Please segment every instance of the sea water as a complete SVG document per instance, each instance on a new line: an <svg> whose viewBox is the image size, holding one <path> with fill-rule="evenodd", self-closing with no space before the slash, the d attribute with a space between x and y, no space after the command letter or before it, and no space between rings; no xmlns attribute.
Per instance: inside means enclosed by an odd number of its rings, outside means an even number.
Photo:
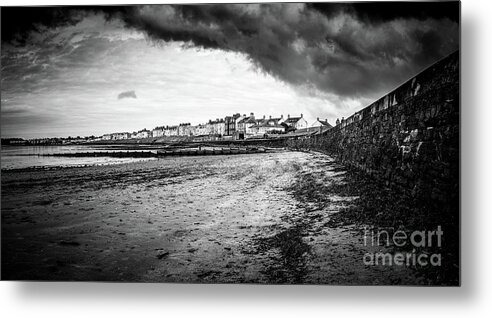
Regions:
<svg viewBox="0 0 492 318"><path fill-rule="evenodd" d="M86 145L61 145L57 146L2 146L1 151L1 169L5 170L31 168L41 168L64 167L102 165L125 163L139 161L152 160L155 158L125 158L103 157L67 157L45 156L52 154L62 154L88 152L113 152L122 150L112 146ZM131 149L131 151L140 151L137 149Z"/></svg>

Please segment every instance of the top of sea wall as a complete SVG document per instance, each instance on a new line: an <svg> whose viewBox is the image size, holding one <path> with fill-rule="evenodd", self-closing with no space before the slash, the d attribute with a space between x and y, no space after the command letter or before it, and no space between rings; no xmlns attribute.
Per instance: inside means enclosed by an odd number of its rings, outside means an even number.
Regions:
<svg viewBox="0 0 492 318"><path fill-rule="evenodd" d="M451 83L459 82L459 70L459 50L455 52L432 65L407 81L392 91L346 119L334 128L342 129L354 123L371 116L379 112L398 105L409 99L424 93L430 90L434 90Z"/></svg>

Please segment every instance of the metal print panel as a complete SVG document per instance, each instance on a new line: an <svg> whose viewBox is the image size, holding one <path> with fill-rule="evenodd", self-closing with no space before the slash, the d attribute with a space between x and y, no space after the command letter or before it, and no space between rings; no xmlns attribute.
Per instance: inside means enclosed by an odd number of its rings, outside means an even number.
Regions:
<svg viewBox="0 0 492 318"><path fill-rule="evenodd" d="M459 2L432 2L280 3L55 7L1 7L2 50L1 61L1 279L6 280L293 284L370 285L459 285L459 163L460 77Z"/></svg>

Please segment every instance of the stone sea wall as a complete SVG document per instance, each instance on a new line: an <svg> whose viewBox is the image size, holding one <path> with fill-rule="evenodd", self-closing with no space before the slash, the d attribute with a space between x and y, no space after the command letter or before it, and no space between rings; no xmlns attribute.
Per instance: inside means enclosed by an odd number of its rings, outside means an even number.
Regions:
<svg viewBox="0 0 492 318"><path fill-rule="evenodd" d="M459 197L459 112L460 108L459 83L459 52L457 51L428 68L388 94L350 117L323 135L294 139L287 141L289 147L322 151L335 156L344 163L362 170L385 182L389 186L399 186L416 194L425 195L442 202Z"/></svg>

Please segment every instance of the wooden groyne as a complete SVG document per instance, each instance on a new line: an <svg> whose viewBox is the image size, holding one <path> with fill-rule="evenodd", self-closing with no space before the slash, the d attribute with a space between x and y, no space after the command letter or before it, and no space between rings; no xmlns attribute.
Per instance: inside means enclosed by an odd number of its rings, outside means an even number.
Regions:
<svg viewBox="0 0 492 318"><path fill-rule="evenodd" d="M211 149L184 149L162 150L157 150L157 157L168 156L192 156L215 155L229 155L242 154L265 153L267 150L264 148L215 148Z"/></svg>
<svg viewBox="0 0 492 318"><path fill-rule="evenodd" d="M65 153L42 154L38 156L68 157L103 157L126 158L154 158L174 156L194 156L217 155L226 155L251 154L264 153L270 151L270 149L259 147L250 147L246 148L210 148L212 149L192 148L161 149L154 151L107 151L87 152Z"/></svg>

